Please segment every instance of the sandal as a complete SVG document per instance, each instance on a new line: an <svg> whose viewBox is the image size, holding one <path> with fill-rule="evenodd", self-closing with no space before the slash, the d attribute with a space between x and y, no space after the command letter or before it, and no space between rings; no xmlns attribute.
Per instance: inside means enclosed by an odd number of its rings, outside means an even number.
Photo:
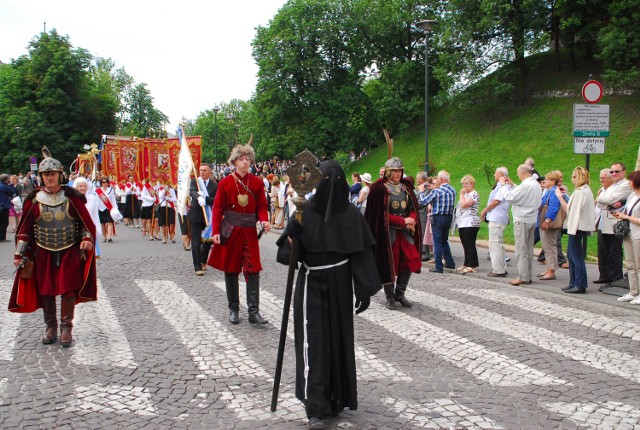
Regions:
<svg viewBox="0 0 640 430"><path fill-rule="evenodd" d="M556 278L556 276L554 275L550 276L544 276L539 278L539 280L544 280L542 281L549 280L555 280Z"/></svg>
<svg viewBox="0 0 640 430"><path fill-rule="evenodd" d="M475 273L476 271L475 269L470 267L466 267L462 272L462 274L471 273Z"/></svg>

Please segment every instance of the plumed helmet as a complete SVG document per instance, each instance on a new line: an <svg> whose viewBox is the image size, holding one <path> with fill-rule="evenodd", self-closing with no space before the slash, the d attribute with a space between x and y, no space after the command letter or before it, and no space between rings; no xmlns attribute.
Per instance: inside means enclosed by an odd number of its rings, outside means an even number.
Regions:
<svg viewBox="0 0 640 430"><path fill-rule="evenodd" d="M42 151L44 158L39 164L38 173L57 171L57 172L64 173L64 169L62 163L56 159L51 156L51 154L46 146L43 146Z"/></svg>
<svg viewBox="0 0 640 430"><path fill-rule="evenodd" d="M397 157L393 157L389 159L388 159L384 166L386 171L393 170L404 170L404 167L402 161Z"/></svg>

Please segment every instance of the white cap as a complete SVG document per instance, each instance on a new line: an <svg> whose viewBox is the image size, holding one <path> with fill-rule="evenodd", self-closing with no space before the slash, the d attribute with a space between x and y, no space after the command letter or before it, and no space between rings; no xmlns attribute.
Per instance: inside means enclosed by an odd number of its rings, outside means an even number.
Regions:
<svg viewBox="0 0 640 430"><path fill-rule="evenodd" d="M361 179L365 182L370 184L372 183L371 176L369 173L365 173L361 175Z"/></svg>

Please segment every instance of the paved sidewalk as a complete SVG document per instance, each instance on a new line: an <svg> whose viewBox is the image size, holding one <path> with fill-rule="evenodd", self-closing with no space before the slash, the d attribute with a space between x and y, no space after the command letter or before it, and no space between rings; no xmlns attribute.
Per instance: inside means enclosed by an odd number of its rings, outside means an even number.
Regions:
<svg viewBox="0 0 640 430"><path fill-rule="evenodd" d="M600 277L596 263L587 263L588 291L583 295L577 294L569 295L562 292L561 288L569 284L569 273L567 269L560 268L556 270L556 280L548 281L541 281L534 275L546 271L546 266L539 263L535 257L541 250L537 248L534 250L533 275L533 283L529 285L522 285L514 288L524 288L557 293L566 296L571 296L581 299L623 307L636 309L636 307L617 301L618 297L624 294L629 289L615 288L609 289L608 293L598 292L599 285L592 282ZM479 239L476 243L480 266L475 273L461 275L452 270L445 272L457 276L476 277L505 284L518 276L515 255L515 245L504 244L506 255L512 260L507 263L509 276L502 278L489 278L485 275L491 271L491 262L487 259L488 251L488 241ZM449 240L453 257L457 267L461 266L464 260L464 252L458 236L450 236ZM429 268L433 267L433 260L422 264Z"/></svg>

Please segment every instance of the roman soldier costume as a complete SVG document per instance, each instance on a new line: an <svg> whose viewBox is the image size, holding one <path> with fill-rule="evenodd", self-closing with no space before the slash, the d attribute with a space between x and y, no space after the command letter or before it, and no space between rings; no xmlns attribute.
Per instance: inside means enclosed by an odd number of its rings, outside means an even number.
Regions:
<svg viewBox="0 0 640 430"><path fill-rule="evenodd" d="M413 185L401 175L398 181L394 181L391 172L396 171L405 171L402 161L396 157L390 158L385 164L385 176L371 185L367 207L365 213L365 218L376 240L375 255L378 269L387 300L386 307L392 310L396 310L396 300L404 307L411 307L411 303L406 299L405 294L411 274L420 272L422 267L421 257L422 237L421 226L418 213L419 206L413 190ZM411 218L415 219L415 225L407 225L406 218Z"/></svg>
<svg viewBox="0 0 640 430"><path fill-rule="evenodd" d="M97 284L94 247L96 233L94 224L85 206L86 200L85 196L73 188L63 185L54 187L58 190L48 190L45 184L42 188L33 190L24 201L24 213L16 232L16 248L14 260L19 269L16 273L8 310L15 312L33 312L42 306L46 328L42 341L46 344L53 343L57 338L56 296L61 295L61 345L66 347L71 345L75 303L97 300ZM47 155L39 166L39 173L48 172L60 172L59 179L62 182L63 168L61 163L49 155L47 150ZM91 246L85 245L81 247L82 242L88 242Z"/></svg>

